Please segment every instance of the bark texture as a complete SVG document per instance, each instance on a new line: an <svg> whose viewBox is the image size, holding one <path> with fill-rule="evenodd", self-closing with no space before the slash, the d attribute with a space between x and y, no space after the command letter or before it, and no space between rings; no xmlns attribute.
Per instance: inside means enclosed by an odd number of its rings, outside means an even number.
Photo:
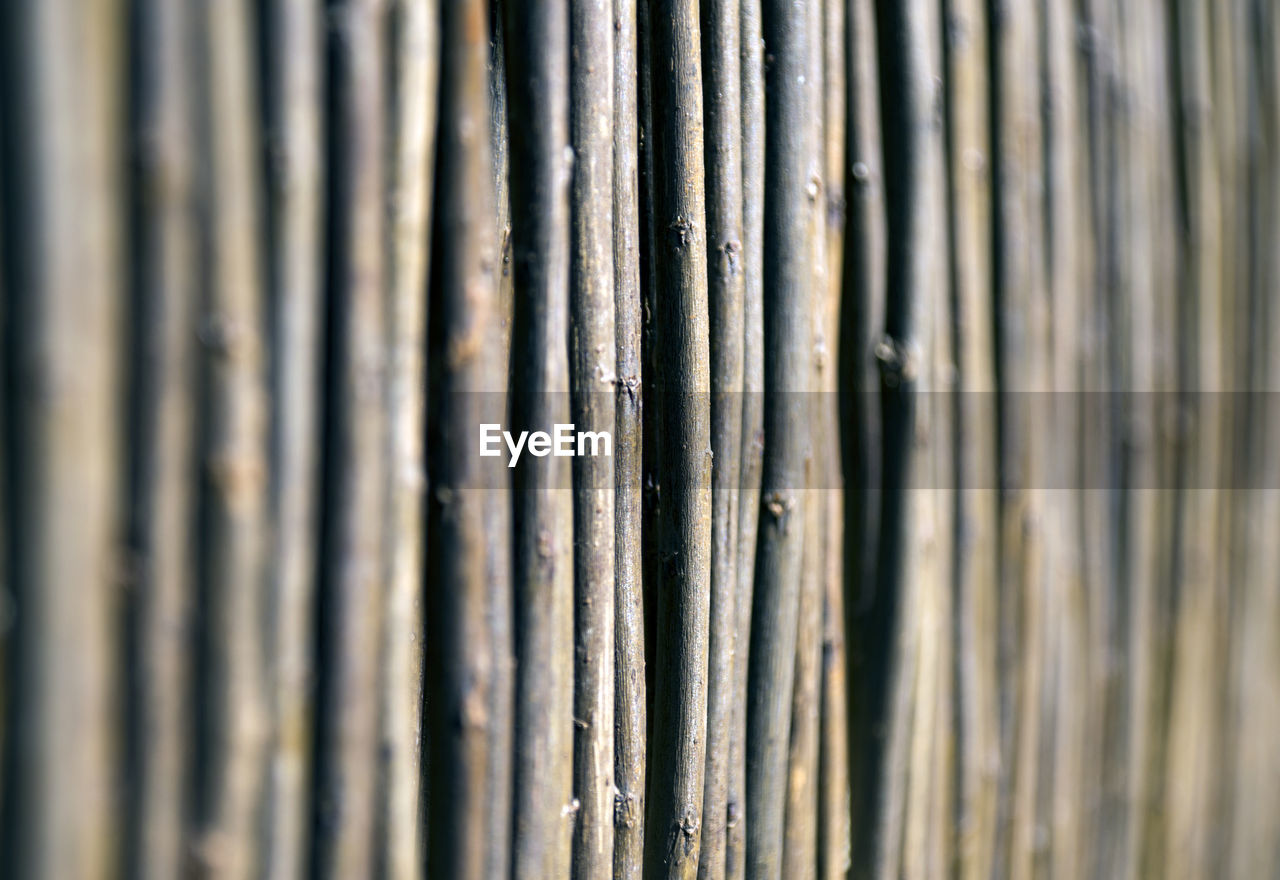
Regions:
<svg viewBox="0 0 1280 880"><path fill-rule="evenodd" d="M134 877L608 878L1147 878L1254 880L1280 872L1280 591L1280 470L1271 451L1280 432L1280 14L1265 0L273 0L13 0L0 6L0 874L20 880Z"/></svg>

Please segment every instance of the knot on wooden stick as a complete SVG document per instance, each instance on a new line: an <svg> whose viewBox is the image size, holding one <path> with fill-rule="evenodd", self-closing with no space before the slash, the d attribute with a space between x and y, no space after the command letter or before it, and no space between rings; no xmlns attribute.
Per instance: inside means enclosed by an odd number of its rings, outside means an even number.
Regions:
<svg viewBox="0 0 1280 880"><path fill-rule="evenodd" d="M681 251L692 243L694 239L695 228L691 218L678 215L669 226L668 229L671 234L671 241L673 248L677 251Z"/></svg>
<svg viewBox="0 0 1280 880"><path fill-rule="evenodd" d="M691 856L700 842L700 822L698 812L690 806L684 813L678 825L680 847L685 858Z"/></svg>
<svg viewBox="0 0 1280 880"><path fill-rule="evenodd" d="M764 502L765 508L771 516L782 532L786 532L789 517L796 505L796 498L791 492L774 491L765 497Z"/></svg>
<svg viewBox="0 0 1280 880"><path fill-rule="evenodd" d="M908 344L891 336L886 335L877 344L874 351L875 357L879 365L883 383L888 388L896 388L915 379L917 374L917 359Z"/></svg>
<svg viewBox="0 0 1280 880"><path fill-rule="evenodd" d="M616 828L624 828L631 829L639 826L641 811L641 805L639 796L633 792L616 790L615 797L614 823Z"/></svg>

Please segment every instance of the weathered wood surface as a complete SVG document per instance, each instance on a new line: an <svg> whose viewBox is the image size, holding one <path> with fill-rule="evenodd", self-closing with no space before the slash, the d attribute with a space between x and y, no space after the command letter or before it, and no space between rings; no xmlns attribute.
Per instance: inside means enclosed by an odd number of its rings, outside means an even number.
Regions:
<svg viewBox="0 0 1280 880"><path fill-rule="evenodd" d="M131 877L620 878L1260 878L1280 873L1280 466L1280 12L1260 0L360 0L233 2L14 0L0 8L0 874L26 880ZM520 432L564 425L611 433L610 457L479 456L481 423Z"/></svg>

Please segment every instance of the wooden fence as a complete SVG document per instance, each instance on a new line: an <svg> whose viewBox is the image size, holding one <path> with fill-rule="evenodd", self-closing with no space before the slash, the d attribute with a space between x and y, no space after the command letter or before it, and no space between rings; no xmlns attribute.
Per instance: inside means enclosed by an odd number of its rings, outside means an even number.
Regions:
<svg viewBox="0 0 1280 880"><path fill-rule="evenodd" d="M0 877L39 880L106 878L750 878L1008 878L1276 878L1280 871L1280 6L1267 0L431 0L10 0L0 5ZM610 437L608 455L551 455L479 454L485 424L517 434L564 425Z"/></svg>

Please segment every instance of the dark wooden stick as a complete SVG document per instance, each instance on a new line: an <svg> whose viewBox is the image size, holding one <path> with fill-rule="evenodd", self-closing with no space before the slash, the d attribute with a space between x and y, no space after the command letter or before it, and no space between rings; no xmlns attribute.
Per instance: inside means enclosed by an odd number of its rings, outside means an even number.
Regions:
<svg viewBox="0 0 1280 880"><path fill-rule="evenodd" d="M512 430L551 430L552 425L570 422L568 349L569 329L569 16L563 3L510 3L504 8L511 168L522 169L510 179L515 308L512 347ZM564 876L569 872L572 808L573 688L573 519L571 496L562 490L571 486L567 461L550 456L523 461L514 474L514 564L517 648L515 810L513 870L517 876Z"/></svg>
<svg viewBox="0 0 1280 880"><path fill-rule="evenodd" d="M494 813L494 797L501 803L502 786L493 780L493 751L511 740L503 730L510 718L491 714L504 709L500 697L508 674L497 647L503 623L494 619L508 586L504 558L509 524L493 506L507 497L502 484L490 485L476 450L476 425L502 417L504 401L492 392L505 384L506 367L500 353L500 315L497 300L497 249L492 161L490 155L487 4L482 0L452 0L442 4L440 90L429 316L429 395L433 401L427 441L429 474L428 525L432 551L428 554L427 697L430 738L428 876L480 878L505 861L505 845L490 838L506 825Z"/></svg>
<svg viewBox="0 0 1280 880"><path fill-rule="evenodd" d="M697 870L704 790L711 548L711 470L707 280L707 231L704 198L704 152L698 4L685 0L655 0L650 4L653 147L654 236L657 350L663 363L658 405L662 412L658 441L662 483L661 566L656 615L656 664L646 848L647 878L693 878Z"/></svg>
<svg viewBox="0 0 1280 880"><path fill-rule="evenodd" d="M329 296L332 322L329 337L329 439L325 526L325 568L322 574L320 672L322 682L317 743L317 818L314 864L321 877L340 877L372 870L377 812L378 713L381 678L379 651L383 623L383 577L387 476L387 423L384 391L387 317L384 201L387 100L384 85L386 51L385 8L374 0L349 0L331 9L330 61Z"/></svg>
<svg viewBox="0 0 1280 880"><path fill-rule="evenodd" d="M656 249L658 245L654 227L653 105L650 70L652 55L651 9L648 0L638 0L636 12L637 32L638 175L639 205L642 387L650 389L650 404L642 424L642 490L641 527L642 579L646 585L658 583L660 576L661 469L658 448L663 412L659 403L662 369L656 338L657 332ZM643 591L643 606L646 656L655 657L657 588L650 588ZM646 743L653 724L656 662L646 663Z"/></svg>
<svg viewBox="0 0 1280 880"><path fill-rule="evenodd" d="M13 582L13 527L16 499L13 490L16 481L11 475L13 441L9 437L17 418L10 410L14 396L12 390L12 354L16 346L12 342L11 328L16 320L16 298L12 293L15 280L9 271L14 262L6 253L10 246L7 234L8 208L0 211L0 341L5 345L0 355L0 569L6 581L0 589L0 599L12 613L18 607ZM0 628L0 845L10 846L13 830L5 800L13 773L9 765L16 734L15 711L17 696L13 671L16 667L18 647L15 626ZM4 137L10 125L6 92L0 88L0 144L4 143ZM7 156L5 147L0 146L0 182L7 179ZM9 25L8 19L0 11L0 24Z"/></svg>
<svg viewBox="0 0 1280 880"><path fill-rule="evenodd" d="M930 35L932 9L925 3L914 2L882 6L877 29L882 93L900 97L882 108L887 216L887 262L884 333L874 350L880 371L881 465L874 587L858 597L850 618L851 682L858 682L852 716L862 734L851 748L851 757L862 764L854 787L865 800L855 812L855 827L869 819L855 844L854 871L861 876L874 870L894 876L903 862L908 807L921 796L908 789L910 764L922 772L924 740L912 741L914 709L924 706L934 710L927 697L921 701L916 689L921 601L936 584L931 580L936 559L918 556L913 541L934 515L927 493L908 492L914 480L931 480L927 455L915 453L916 438L931 438L928 421L916 428L916 385L921 379L933 338L924 322L932 318L932 297L938 285L932 262L942 250L941 216L934 216L929 186L941 173L934 165L936 101Z"/></svg>
<svg viewBox="0 0 1280 880"><path fill-rule="evenodd" d="M644 837L644 798L647 743L643 580L642 575L642 479L643 391L641 380L641 336L643 324L640 293L640 268L638 152L638 42L635 0L614 0L613 257L617 367L618 382L615 421L616 532L615 579L615 785L617 789L614 847L614 875L621 880L638 880L642 876Z"/></svg>
<svg viewBox="0 0 1280 880"><path fill-rule="evenodd" d="M846 19L848 51L846 59L847 145L843 182L849 209L845 234L839 360L841 395L841 455L845 482L844 505L845 596L851 809L851 860L854 876L864 877L872 870L879 754L876 676L869 674L872 656L862 638L868 617L874 612L876 551L881 497L881 416L875 395L881 381L872 353L884 327L886 239L877 24L872 0L852 0Z"/></svg>
<svg viewBox="0 0 1280 880"><path fill-rule="evenodd" d="M773 0L763 6L763 36L773 61L766 71L766 140L763 287L764 301L764 455L752 619L748 698L746 878L777 878L782 868L788 745L796 648L796 633L805 518L801 495L805 485L808 416L806 392L810 389L812 317L810 215L806 193L809 176L809 132L804 120L810 95L805 83L809 50L805 9Z"/></svg>

